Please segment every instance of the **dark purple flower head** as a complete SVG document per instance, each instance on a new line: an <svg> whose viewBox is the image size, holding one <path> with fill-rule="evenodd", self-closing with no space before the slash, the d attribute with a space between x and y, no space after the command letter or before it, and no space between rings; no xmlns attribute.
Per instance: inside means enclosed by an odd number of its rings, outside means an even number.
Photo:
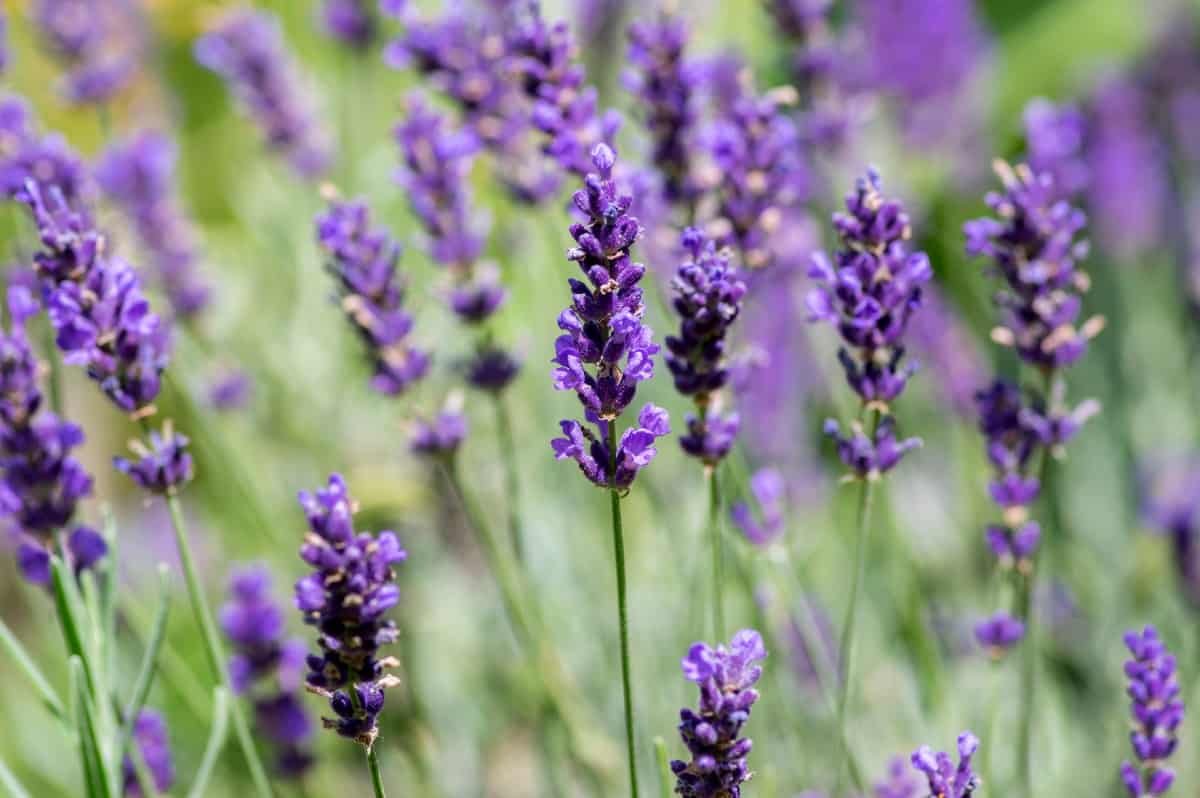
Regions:
<svg viewBox="0 0 1200 798"><path fill-rule="evenodd" d="M673 760L670 766L677 779L676 793L687 798L740 798L740 785L752 777L745 760L751 749L751 740L738 737L759 694L753 687L763 671L757 662L767 656L759 632L747 629L735 634L727 648L720 644L714 649L703 643L694 644L681 662L685 677L700 687L700 700L698 710L686 708L681 711L680 734L691 755L691 762Z"/></svg>
<svg viewBox="0 0 1200 798"><path fill-rule="evenodd" d="M850 387L866 402L889 403L902 392L915 367L901 364L904 353L903 339L910 319L921 303L923 286L932 279L933 271L924 252L909 252L908 245L912 232L908 216L899 202L883 197L878 174L872 170L856 183L856 190L846 197L847 213L834 214L833 221L842 243L832 263L824 254L814 255L809 274L818 284L806 298L811 319L827 321L837 329L846 345L838 352Z"/></svg>
<svg viewBox="0 0 1200 798"><path fill-rule="evenodd" d="M307 656L309 688L329 698L337 719L325 719L326 725L370 747L376 734L375 719L383 704L383 690L396 682L384 672L396 663L390 658L378 659L378 649L397 640L396 624L383 616L399 602L399 589L394 583L394 566L408 557L393 531L376 534L355 531L352 517L356 507L340 475L333 474L326 488L315 493L301 492L299 499L307 517L310 530L300 550L301 557L314 571L295 584L295 604L307 623L317 628L318 653ZM355 689L364 700L355 709L345 689Z"/></svg>
<svg viewBox="0 0 1200 798"><path fill-rule="evenodd" d="M163 424L162 432L150 431L147 442L135 440L129 444L137 459L133 460L121 457L113 458L114 466L127 475L147 492L169 495L175 495L193 476L193 460L188 450L189 438L176 432L169 421Z"/></svg>
<svg viewBox="0 0 1200 798"><path fill-rule="evenodd" d="M276 749L277 769L283 777L299 777L313 760L309 752L312 724L299 698L305 655L304 644L297 640L284 640L284 613L272 596L270 574L264 566L252 565L235 569L230 580L230 598L220 612L220 623L234 650L228 665L233 688L237 693L250 695L254 701L257 730L271 741Z"/></svg>
<svg viewBox="0 0 1200 798"><path fill-rule="evenodd" d="M248 10L234 10L224 15L213 29L197 40L194 50L197 61L223 78L246 111L262 128L268 147L283 154L301 176L312 178L323 172L330 159L324 137L309 109L298 77L287 53L277 19L268 13Z"/></svg>
<svg viewBox="0 0 1200 798"><path fill-rule="evenodd" d="M1086 223L1084 213L1058 197L1050 173L1035 173L1025 164L1014 168L1000 161L995 168L1004 185L1004 193L989 193L986 199L997 218L981 218L965 224L967 254L989 258L996 273L1005 281L995 300L1001 312L1001 326L992 333L994 341L1014 347L1023 361L1047 371L1070 366L1085 353L1089 341L1103 326L1098 316L1077 327L1082 307L1082 294L1089 288L1089 281L1077 264L1088 253L1087 243L1075 239Z"/></svg>
<svg viewBox="0 0 1200 798"><path fill-rule="evenodd" d="M133 740L136 744L153 782L155 789L164 793L171 789L175 780L175 772L169 744L168 730L163 715L152 709L143 709L134 723L133 732ZM141 798L142 794L137 778L133 762L127 757L123 763L123 794L135 798Z"/></svg>
<svg viewBox="0 0 1200 798"><path fill-rule="evenodd" d="M999 658L1009 649L1024 638L1025 624L1002 610L989 617L977 624L974 629L976 640L994 657Z"/></svg>
<svg viewBox="0 0 1200 798"><path fill-rule="evenodd" d="M1056 105L1043 98L1037 98L1028 103L1024 112L1024 121L1027 155L1030 167L1037 173L1049 173L1052 177L1054 190L1060 193L1062 199L1072 199L1088 186L1089 178L1088 166L1083 156L1086 125L1083 114L1076 106L1068 104Z"/></svg>
<svg viewBox="0 0 1200 798"><path fill-rule="evenodd" d="M852 423L849 435L843 435L837 420L827 419L824 426L825 434L834 439L837 444L839 458L850 470L853 475L860 479L877 479L897 465L907 452L920 447L922 443L919 438L897 439L895 432L895 418L889 415L879 421L872 440L858 421Z"/></svg>
<svg viewBox="0 0 1200 798"><path fill-rule="evenodd" d="M369 209L363 202L332 201L327 212L317 217L316 224L318 242L329 257L328 268L338 280L343 310L366 344L374 371L371 387L389 396L398 395L426 374L429 366L429 355L413 346L407 339L413 325L413 318L403 307L404 289L396 268L400 254L400 246L382 228L372 228Z"/></svg>
<svg viewBox="0 0 1200 798"><path fill-rule="evenodd" d="M957 742L959 761L956 766L951 756L944 752L934 753L929 746L923 746L912 754L911 761L914 768L925 776L928 782L930 794L936 798L968 798L979 788L980 780L972 771L971 761L979 745L979 740L971 732L967 731L959 735Z"/></svg>
<svg viewBox="0 0 1200 798"><path fill-rule="evenodd" d="M489 344L482 346L463 364L466 380L474 388L495 393L503 391L519 373L522 364L511 353Z"/></svg>
<svg viewBox="0 0 1200 798"><path fill-rule="evenodd" d="M1177 730L1184 717L1184 705L1181 698L1175 657L1169 653L1153 626L1148 626L1140 633L1131 630L1125 634L1124 641L1132 656L1125 664L1125 673L1129 680L1128 688L1134 725L1130 738L1137 763L1124 762L1121 767L1122 780L1133 798L1163 795L1173 783L1175 773L1163 764L1174 752L1177 746Z"/></svg>
<svg viewBox="0 0 1200 798"><path fill-rule="evenodd" d="M732 448L740 426L740 416L736 413L718 414L712 406L705 408L702 415L689 414L686 419L687 431L679 437L681 448L688 454L701 460L707 465L714 466L724 458Z"/></svg>
<svg viewBox="0 0 1200 798"><path fill-rule="evenodd" d="M458 410L447 410L439 413L431 420L417 419L410 437L410 446L415 453L432 456L449 457L455 454L467 434L467 418Z"/></svg>
<svg viewBox="0 0 1200 798"><path fill-rule="evenodd" d="M795 90L779 89L759 96L746 92L723 111L711 136L710 149L715 168L712 178L718 188L717 229L719 243L737 248L745 267L751 269L766 268L779 257L773 240L785 222L786 212L798 206L809 194L811 180L795 124L785 107L795 102Z"/></svg>
<svg viewBox="0 0 1200 798"><path fill-rule="evenodd" d="M148 130L128 140L111 145L95 169L96 178L104 192L115 201L132 221L143 249L156 268L158 277L176 313L183 317L192 316L204 308L209 298L209 290L197 273L196 235L191 222L180 208L175 188L176 148L169 136Z"/></svg>
<svg viewBox="0 0 1200 798"><path fill-rule="evenodd" d="M748 540L757 545L764 545L776 539L782 533L786 520L785 516L787 495L787 486L782 475L776 469L764 468L754 473L750 480L750 490L758 506L762 521L757 520L750 506L745 502L734 504L730 511L732 519Z"/></svg>
<svg viewBox="0 0 1200 798"><path fill-rule="evenodd" d="M629 60L632 66L625 74L625 86L636 98L651 142L650 161L661 175L664 199L671 203L694 203L699 189L692 174L694 154L691 138L696 121L694 95L701 71L685 59L688 29L682 18L663 13L653 21L635 22L629 26Z"/></svg>
<svg viewBox="0 0 1200 798"><path fill-rule="evenodd" d="M329 35L343 44L357 50L365 50L373 44L377 33L377 24L372 14L370 0L323 0L321 15L324 28Z"/></svg>
<svg viewBox="0 0 1200 798"><path fill-rule="evenodd" d="M618 442L615 458L615 474L611 468L614 460L607 443L607 425L614 422L598 420L589 413L589 419L596 427L596 433L589 427L572 420L562 420L560 424L564 437L553 439L551 445L557 460L572 459L576 461L582 473L597 486L627 489L632 483L638 472L657 455L656 439L670 433L668 413L658 406L647 403L640 412L637 425L624 430Z"/></svg>

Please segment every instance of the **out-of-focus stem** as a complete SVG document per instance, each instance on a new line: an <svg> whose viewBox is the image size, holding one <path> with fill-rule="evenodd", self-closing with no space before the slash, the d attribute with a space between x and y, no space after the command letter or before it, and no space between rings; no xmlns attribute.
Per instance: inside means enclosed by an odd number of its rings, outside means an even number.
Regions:
<svg viewBox="0 0 1200 798"><path fill-rule="evenodd" d="M634 720L630 666L623 529L620 507L620 495L616 483L617 459L617 434L615 421L608 421L608 441L610 465L610 498L618 606L618 626L620 642L620 652L630 791L631 798L638 798Z"/></svg>
<svg viewBox="0 0 1200 798"><path fill-rule="evenodd" d="M720 490L717 466L706 466L706 474L709 484L709 509L708 524L712 555L712 600L714 635L714 640L722 641L725 630L723 593L724 573L724 560Z"/></svg>
<svg viewBox="0 0 1200 798"><path fill-rule="evenodd" d="M501 459L503 465L509 529L512 547L519 562L525 562L525 544L520 509L520 493L519 472L516 460L516 455L510 415L502 396L498 392L494 397L494 402Z"/></svg>

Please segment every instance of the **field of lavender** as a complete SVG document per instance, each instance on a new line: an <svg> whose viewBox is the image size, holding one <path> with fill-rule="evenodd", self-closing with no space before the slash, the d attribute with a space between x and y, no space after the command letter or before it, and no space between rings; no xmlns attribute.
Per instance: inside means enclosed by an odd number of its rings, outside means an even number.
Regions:
<svg viewBox="0 0 1200 798"><path fill-rule="evenodd" d="M1200 0L1182 0L361 0L0 0L0 516L0 797L188 796L874 798L1200 795L1200 742L1183 707L1200 695L1200 385Z"/></svg>

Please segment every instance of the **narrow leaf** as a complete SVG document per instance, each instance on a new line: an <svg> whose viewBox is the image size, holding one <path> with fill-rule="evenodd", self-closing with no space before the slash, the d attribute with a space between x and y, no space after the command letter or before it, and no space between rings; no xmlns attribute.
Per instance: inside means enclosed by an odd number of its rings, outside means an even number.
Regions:
<svg viewBox="0 0 1200 798"><path fill-rule="evenodd" d="M123 714L124 726L121 750L125 753L129 751L135 723L144 705L156 675L159 657L164 638L170 603L170 589L168 569L165 563L160 563L158 567L159 583L159 601L147 644L129 702Z"/></svg>
<svg viewBox="0 0 1200 798"><path fill-rule="evenodd" d="M71 656L70 663L73 713L80 745L81 759L88 795L94 798L112 798L109 779L102 757L100 744L96 732L90 694L86 684L86 674L82 660L77 656Z"/></svg>
<svg viewBox="0 0 1200 798"><path fill-rule="evenodd" d="M67 567L60 557L52 557L53 594L60 627L69 656L79 658L89 691L94 691L95 685L88 663L87 655L80 628L81 601L76 590L71 576L67 574Z"/></svg>
<svg viewBox="0 0 1200 798"><path fill-rule="evenodd" d="M203 798L214 767L226 740L228 728L229 692L224 688L219 686L214 688L213 695L214 714L210 734L202 760L188 794L188 798Z"/></svg>
<svg viewBox="0 0 1200 798"><path fill-rule="evenodd" d="M667 753L664 739L660 735L653 738L653 744L658 770L658 776L660 795L664 798L670 798L674 794L673 785L674 778L669 766Z"/></svg>
<svg viewBox="0 0 1200 798"><path fill-rule="evenodd" d="M64 707L48 681L38 668L23 646L4 622L0 619L0 646L2 646L31 683L44 704L51 713L60 719L65 720Z"/></svg>
<svg viewBox="0 0 1200 798"><path fill-rule="evenodd" d="M31 794L25 788L2 760L0 760L0 781L10 798L31 798Z"/></svg>

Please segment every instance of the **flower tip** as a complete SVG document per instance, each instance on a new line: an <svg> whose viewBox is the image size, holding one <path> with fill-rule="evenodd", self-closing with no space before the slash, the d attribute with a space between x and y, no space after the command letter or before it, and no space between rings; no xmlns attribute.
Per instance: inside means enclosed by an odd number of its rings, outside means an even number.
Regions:
<svg viewBox="0 0 1200 798"><path fill-rule="evenodd" d="M591 154L592 164L602 173L607 173L614 166L616 159L616 153L606 142L599 142L593 148Z"/></svg>

